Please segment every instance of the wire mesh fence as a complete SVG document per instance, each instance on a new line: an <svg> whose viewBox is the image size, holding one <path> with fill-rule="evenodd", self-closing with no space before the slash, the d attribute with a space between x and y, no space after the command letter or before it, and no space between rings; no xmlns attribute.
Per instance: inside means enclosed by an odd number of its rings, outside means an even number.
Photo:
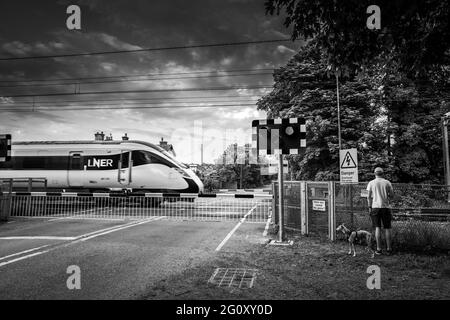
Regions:
<svg viewBox="0 0 450 320"><path fill-rule="evenodd" d="M54 195L43 193L35 193L31 195L12 194L10 216L15 217L39 218L108 219L145 219L151 217L164 217L169 219L186 220L227 221L239 220L245 218L245 222L267 222L271 209L271 196L264 195L250 198L237 198L229 196L223 197L174 196L135 196L100 194L90 194L82 195L69 193L58 195Z"/></svg>
<svg viewBox="0 0 450 320"><path fill-rule="evenodd" d="M284 195L284 226L290 229L301 230L301 216L300 212L301 208L301 198L300 194L301 190L301 181L285 181L283 185ZM279 196L279 186L278 182L273 182L273 196L274 201L273 205L274 209L274 215L273 220L275 224L278 224L279 214L278 216L279 204L278 198Z"/></svg>
<svg viewBox="0 0 450 320"><path fill-rule="evenodd" d="M330 237L329 222L330 208L334 208L336 226L342 223L353 230L362 229L373 232L372 224L368 209L366 183L362 183L350 185L342 185L338 182L334 182L334 196L329 198L327 182L284 181L284 222L285 227L302 231L302 209L306 211L303 216L306 220L308 234L313 233ZM392 225L392 234L394 246L399 250L408 249L423 251L450 250L450 204L449 200L450 186L435 185L393 184L394 197L391 203L393 220ZM274 199L274 221L278 224L278 183L273 183ZM337 234L337 239L344 239L344 235ZM322 207L315 204L323 204Z"/></svg>
<svg viewBox="0 0 450 320"><path fill-rule="evenodd" d="M392 236L394 246L398 249L410 249L422 251L437 250L450 251L450 207L449 198L450 186L438 185L397 184L393 183L394 196L391 202L392 218ZM359 229L372 230L372 224L368 210L367 193L366 188L368 183L362 183L351 185L343 185L336 183L336 193L335 197L336 207L336 224L344 223L352 229Z"/></svg>

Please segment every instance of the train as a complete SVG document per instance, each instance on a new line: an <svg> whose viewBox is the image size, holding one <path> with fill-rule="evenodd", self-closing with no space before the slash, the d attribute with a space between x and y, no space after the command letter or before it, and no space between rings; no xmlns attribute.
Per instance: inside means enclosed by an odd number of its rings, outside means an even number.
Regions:
<svg viewBox="0 0 450 320"><path fill-rule="evenodd" d="M88 190L89 192L124 191L158 193L204 193L203 183L195 173L186 165L179 161L171 154L159 146L147 142L136 140L130 140L112 141L101 140L97 141L33 141L13 142L11 150L11 161L0 163L0 179L19 178L45 178L47 182L47 189L67 191L76 190Z"/></svg>

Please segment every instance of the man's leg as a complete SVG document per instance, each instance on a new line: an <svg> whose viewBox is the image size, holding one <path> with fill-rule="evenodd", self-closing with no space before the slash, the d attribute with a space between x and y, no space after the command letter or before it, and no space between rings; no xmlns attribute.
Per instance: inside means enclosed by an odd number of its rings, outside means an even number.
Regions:
<svg viewBox="0 0 450 320"><path fill-rule="evenodd" d="M380 227L376 227L375 230L375 234L377 249L377 251L381 251L381 229Z"/></svg>
<svg viewBox="0 0 450 320"><path fill-rule="evenodd" d="M391 228L387 228L386 230L385 228L385 234L387 249L387 251L391 251L392 250L391 241Z"/></svg>
<svg viewBox="0 0 450 320"><path fill-rule="evenodd" d="M387 251L390 252L392 251L391 240L391 225L392 217L391 210L387 208L385 209L383 209L382 216L382 218L383 226L385 230L385 234Z"/></svg>

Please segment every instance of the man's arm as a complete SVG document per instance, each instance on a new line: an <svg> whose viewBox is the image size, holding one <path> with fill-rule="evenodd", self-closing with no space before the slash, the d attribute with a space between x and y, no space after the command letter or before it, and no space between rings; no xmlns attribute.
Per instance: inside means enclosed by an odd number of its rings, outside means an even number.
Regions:
<svg viewBox="0 0 450 320"><path fill-rule="evenodd" d="M389 202L393 201L394 195L394 193L393 188L391 183L389 181L388 188L388 196Z"/></svg>
<svg viewBox="0 0 450 320"><path fill-rule="evenodd" d="M368 204L369 212L371 212L372 207L372 203L373 199L372 196L372 190L370 182L367 187L368 194L367 199Z"/></svg>

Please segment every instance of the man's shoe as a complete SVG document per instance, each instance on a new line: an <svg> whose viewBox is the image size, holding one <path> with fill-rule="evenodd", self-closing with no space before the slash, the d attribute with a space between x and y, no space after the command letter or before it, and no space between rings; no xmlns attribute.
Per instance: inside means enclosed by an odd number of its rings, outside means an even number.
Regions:
<svg viewBox="0 0 450 320"><path fill-rule="evenodd" d="M388 249L390 250L386 250L386 254L388 255L392 255L393 254L392 249Z"/></svg>
<svg viewBox="0 0 450 320"><path fill-rule="evenodd" d="M381 255L382 253L382 251L380 250L376 250L375 253L377 255Z"/></svg>

